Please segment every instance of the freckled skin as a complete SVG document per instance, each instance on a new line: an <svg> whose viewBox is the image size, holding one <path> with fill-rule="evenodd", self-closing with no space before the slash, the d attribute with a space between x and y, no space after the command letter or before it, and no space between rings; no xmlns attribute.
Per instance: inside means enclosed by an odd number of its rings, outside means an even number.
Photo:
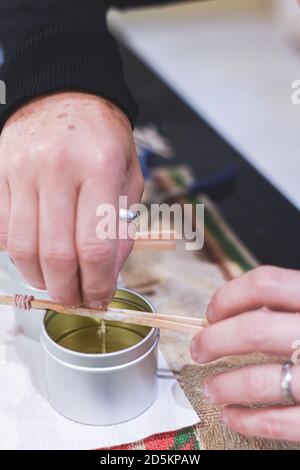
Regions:
<svg viewBox="0 0 300 470"><path fill-rule="evenodd" d="M69 114L67 113L61 113L56 116L60 119L69 117Z"/></svg>
<svg viewBox="0 0 300 470"><path fill-rule="evenodd" d="M14 113L6 123L0 137L0 244L4 246L27 281L37 288L47 288L52 298L57 302L70 305L86 304L95 307L106 307L114 292L117 276L132 247L131 240L99 240L96 235L96 229L99 218L95 215L99 204L109 202L117 207L119 195L128 196L129 205L140 201L143 187L143 181L134 143L131 126L127 117L121 110L106 100L86 93L62 92L41 97L30 102Z"/></svg>

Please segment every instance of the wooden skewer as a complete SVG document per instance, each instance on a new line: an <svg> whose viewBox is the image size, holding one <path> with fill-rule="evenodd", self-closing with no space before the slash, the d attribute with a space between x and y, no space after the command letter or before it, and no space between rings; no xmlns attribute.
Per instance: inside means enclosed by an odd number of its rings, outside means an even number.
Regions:
<svg viewBox="0 0 300 470"><path fill-rule="evenodd" d="M146 232L138 232L134 241L134 250L168 251L174 251L176 248L176 243L175 234L173 230L166 231L162 230Z"/></svg>
<svg viewBox="0 0 300 470"><path fill-rule="evenodd" d="M54 303L53 301L35 299L31 301L31 308L41 310L52 310L59 313L70 315L74 315L83 316L91 318L95 317L100 319L116 321L120 321L126 323L130 323L185 333L188 334L195 334L208 325L208 322L205 320L189 317L166 315L156 313L142 312L132 310L113 308L109 308L106 310L86 308L87 307L78 307L78 308ZM15 299L11 296L2 296L0 298L0 304L14 306L15 304Z"/></svg>
<svg viewBox="0 0 300 470"><path fill-rule="evenodd" d="M176 242L173 240L155 240L148 239L150 240L137 240L134 245L134 251L174 251L176 248Z"/></svg>
<svg viewBox="0 0 300 470"><path fill-rule="evenodd" d="M139 250L147 251L145 250L158 251L174 251L176 248L176 243L175 236L173 231L155 231L153 232L141 232L137 233L136 237L134 240L134 250ZM0 244L0 252L5 251L4 247Z"/></svg>

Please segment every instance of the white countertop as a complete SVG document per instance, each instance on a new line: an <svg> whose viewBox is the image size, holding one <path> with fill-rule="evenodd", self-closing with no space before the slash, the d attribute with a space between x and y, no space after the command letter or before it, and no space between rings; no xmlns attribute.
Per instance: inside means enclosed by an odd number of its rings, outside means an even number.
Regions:
<svg viewBox="0 0 300 470"><path fill-rule="evenodd" d="M110 14L110 26L147 63L198 113L203 117L232 144L296 206L300 208L299 176L300 172L300 105L293 105L291 99L293 80L300 80L300 10L295 9L284 18L272 10L275 0L262 0L262 10L255 8L260 2L256 0L253 8L247 6L248 0L227 0L197 4L190 4L135 10L124 13L114 12ZM295 6L295 0L284 0L286 6L289 2L292 10Z"/></svg>

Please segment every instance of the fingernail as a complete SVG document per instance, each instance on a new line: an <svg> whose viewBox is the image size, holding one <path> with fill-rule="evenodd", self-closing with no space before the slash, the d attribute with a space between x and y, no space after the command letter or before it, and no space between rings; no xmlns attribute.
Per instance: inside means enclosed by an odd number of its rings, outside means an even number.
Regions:
<svg viewBox="0 0 300 470"><path fill-rule="evenodd" d="M209 305L207 308L206 313L206 317L209 321L210 320L213 318L213 310L211 306Z"/></svg>
<svg viewBox="0 0 300 470"><path fill-rule="evenodd" d="M206 398L209 400L210 400L210 396L208 386L207 384L203 386L203 394L205 397Z"/></svg>
<svg viewBox="0 0 300 470"><path fill-rule="evenodd" d="M212 388L211 380L209 379L208 379L204 381L203 386L203 393L204 395L209 401L213 403L214 401L214 396Z"/></svg>
<svg viewBox="0 0 300 470"><path fill-rule="evenodd" d="M202 362L202 354L200 350L199 352L199 342L197 336L194 336L194 337L191 342L190 348L191 354L193 361L197 362L198 364Z"/></svg>
<svg viewBox="0 0 300 470"><path fill-rule="evenodd" d="M190 345L190 351L192 359L196 362L198 362L197 360L198 354L198 350L197 352L198 347L197 343L197 339L198 338L194 337L193 338Z"/></svg>
<svg viewBox="0 0 300 470"><path fill-rule="evenodd" d="M192 359L197 363L202 363L206 362L206 359L205 354L204 354L200 351L199 350L199 343L198 336L199 334L192 339L190 346L190 351Z"/></svg>

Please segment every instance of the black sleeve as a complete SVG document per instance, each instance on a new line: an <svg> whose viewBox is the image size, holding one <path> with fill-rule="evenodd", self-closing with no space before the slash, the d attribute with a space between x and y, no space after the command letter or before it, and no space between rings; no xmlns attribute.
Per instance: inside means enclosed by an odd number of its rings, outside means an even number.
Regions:
<svg viewBox="0 0 300 470"><path fill-rule="evenodd" d="M125 82L121 58L116 41L106 29L106 0L0 0L0 44L3 50L4 62L0 68L0 80L6 84L6 104L0 104L0 131L9 116L21 105L30 99L47 93L64 90L73 90L89 92L108 99L124 111L133 125L137 114L137 105Z"/></svg>
<svg viewBox="0 0 300 470"><path fill-rule="evenodd" d="M119 9L125 9L135 7L155 6L158 4L160 5L165 4L181 2L184 0L107 0L110 6L116 7Z"/></svg>

